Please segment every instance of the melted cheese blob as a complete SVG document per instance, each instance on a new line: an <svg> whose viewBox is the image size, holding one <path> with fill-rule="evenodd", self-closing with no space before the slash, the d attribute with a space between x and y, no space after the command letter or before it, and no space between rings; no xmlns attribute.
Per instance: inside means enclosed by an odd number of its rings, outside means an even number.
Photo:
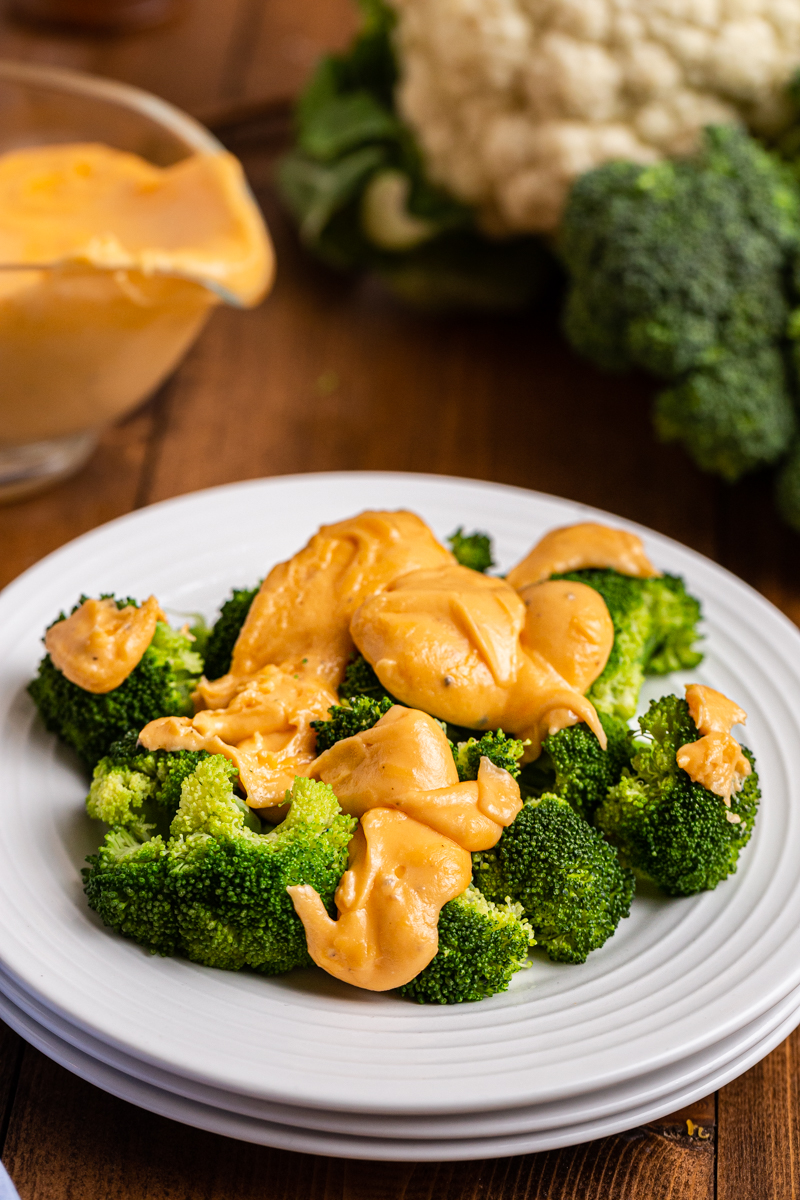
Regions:
<svg viewBox="0 0 800 1200"><path fill-rule="evenodd" d="M245 307L257 303L271 286L275 257L265 227L236 159L227 153L195 155L167 168L156 167L137 156L96 144L65 144L17 149L0 156L0 372L4 381L0 401L0 445L17 445L99 428L138 403L172 371L220 299Z"/></svg>
<svg viewBox="0 0 800 1200"><path fill-rule="evenodd" d="M592 704L564 679L535 647L522 644L526 605L505 580L486 576L459 565L409 573L363 603L351 619L351 635L387 690L409 707L421 709L451 723L478 729L504 729L530 742L525 754L526 762L539 754L542 740L550 733L582 720L589 724L605 748L605 734Z"/></svg>
<svg viewBox="0 0 800 1200"><path fill-rule="evenodd" d="M297 555L272 569L254 600L234 648L231 675L250 675L268 663L283 663L308 670L334 687L340 682L354 646L349 631L350 617L363 600L411 570L453 563L453 556L439 544L423 520L408 511L367 513L320 529Z"/></svg>
<svg viewBox="0 0 800 1200"><path fill-rule="evenodd" d="M372 728L335 744L315 761L310 775L331 785L344 812L359 817L377 807L391 808L402 812L452 840L469 852L490 849L497 843L504 827L512 823L522 806L519 786L508 772L493 765L486 757L481 759L477 781L459 782L451 748L439 723L425 713L395 706Z"/></svg>
<svg viewBox="0 0 800 1200"><path fill-rule="evenodd" d="M150 723L139 733L139 739L147 749L202 750L225 755L237 768L241 785L251 807L258 809L282 805L296 775L306 775L316 756L316 736L310 722L327 719L329 706L337 703L337 696L321 680L299 676L275 666L268 666L254 676L243 678L224 696L225 706L203 709L192 718L164 717Z"/></svg>
<svg viewBox="0 0 800 1200"><path fill-rule="evenodd" d="M730 732L733 724L745 723L747 714L735 703L716 690L702 685L687 685L686 697L690 713L702 737L680 748L676 755L678 764L694 781L722 798L729 808L732 794L741 790L745 779L752 771L751 764L742 752L740 745ZM740 823L740 817L730 812L727 819L733 823Z"/></svg>
<svg viewBox="0 0 800 1200"><path fill-rule="evenodd" d="M463 892L471 881L472 861L469 852L427 826L394 809L375 808L365 812L349 847L350 861L335 895L339 918L331 920L317 892L308 884L286 888L306 931L309 952L314 962L329 974L358 987L379 992L399 987L411 980L432 961L438 949L438 916L443 905Z"/></svg>
<svg viewBox="0 0 800 1200"><path fill-rule="evenodd" d="M584 584L572 581L551 580L521 588L519 595L525 606L525 624L522 636L523 645L539 652L571 686L584 694L603 671L614 643L614 626L604 599L596 590Z"/></svg>
<svg viewBox="0 0 800 1200"><path fill-rule="evenodd" d="M597 523L587 522L552 530L544 536L521 562L508 573L507 580L512 587L520 589L530 584L542 582L551 576L588 568L610 568L624 574L642 578L649 578L659 575L645 554L641 539L634 534Z"/></svg>
<svg viewBox="0 0 800 1200"><path fill-rule="evenodd" d="M120 686L141 660L152 639L159 620L167 622L155 596L151 596L138 608L132 605L119 609L113 599L88 599L68 618L50 627L45 636L45 646L55 666L73 683L83 689L96 694L105 694Z"/></svg>

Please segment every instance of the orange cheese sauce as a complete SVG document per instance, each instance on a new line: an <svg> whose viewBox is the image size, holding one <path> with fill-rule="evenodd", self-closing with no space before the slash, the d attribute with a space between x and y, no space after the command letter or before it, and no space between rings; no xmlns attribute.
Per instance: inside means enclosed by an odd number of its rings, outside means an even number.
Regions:
<svg viewBox="0 0 800 1200"><path fill-rule="evenodd" d="M309 952L315 963L333 976L361 988L381 992L407 983L429 964L438 950L438 916L443 905L466 890L471 880L472 864L470 853L421 822L393 809L375 808L365 812L350 845L350 862L335 895L339 917L334 921L329 916L317 892L307 884L287 888L305 929Z"/></svg>
<svg viewBox="0 0 800 1200"><path fill-rule="evenodd" d="M586 522L553 530L547 533L520 563L508 573L507 579L511 586L517 589L546 580L551 576L588 568L610 568L624 574L642 578L650 578L659 574L647 558L640 538L632 533L592 522Z"/></svg>
<svg viewBox="0 0 800 1200"><path fill-rule="evenodd" d="M687 685L686 698L690 713L702 736L695 742L686 744L677 751L677 762L692 780L719 796L729 808L731 796L740 790L752 769L750 762L742 752L740 745L730 732L733 725L745 722L747 715L737 704L714 689L701 685ZM728 820L738 824L740 819L735 813L728 813Z"/></svg>
<svg viewBox="0 0 800 1200"><path fill-rule="evenodd" d="M274 256L268 234L236 159L227 153L195 155L167 168L156 167L141 158L103 145L76 143L25 148L0 155L0 301L0 445L17 445L101 427L140 401L171 372L219 300L246 306L256 304L268 290L274 274Z"/></svg>
<svg viewBox="0 0 800 1200"><path fill-rule="evenodd" d="M201 709L193 718L166 717L151 722L140 732L139 739L146 748L174 750L191 749L223 754L235 764L249 805L257 809L281 805L296 775L306 775L316 756L316 736L310 722L326 719L331 705L337 703L337 696L323 681L297 675L270 664L254 676L242 678L225 698L225 707Z"/></svg>
<svg viewBox="0 0 800 1200"><path fill-rule="evenodd" d="M586 692L603 671L614 643L614 627L605 602L596 590L584 584L571 581L551 580L523 587L519 593L526 610L522 638L523 646L538 651L570 685L580 692Z"/></svg>
<svg viewBox="0 0 800 1200"><path fill-rule="evenodd" d="M365 512L353 518L321 528L304 549L289 560L272 569L255 598L233 651L231 675L249 675L269 663L286 663L309 671L335 687L340 682L354 645L349 631L350 617L366 597L382 589L407 572L454 562L451 554L440 545L423 521L410 512Z"/></svg>
<svg viewBox="0 0 800 1200"><path fill-rule="evenodd" d="M120 686L141 660L154 635L157 621L167 621L155 597L151 597L137 608L132 605L119 609L113 599L88 599L68 618L50 627L45 635L45 646L55 666L75 685L96 694L105 694Z"/></svg>
<svg viewBox="0 0 800 1200"><path fill-rule="evenodd" d="M605 747L605 736L592 704L575 688L571 686L535 646L524 644L526 612L524 601L507 582L456 565L407 574L367 601L353 615L350 628L357 646L372 665L384 687L409 707L421 709L449 722L477 729L501 728L530 741L525 760L536 757L546 734L582 720L589 724Z"/></svg>
<svg viewBox="0 0 800 1200"><path fill-rule="evenodd" d="M519 786L507 771L497 768L488 759L482 758L477 781L460 782L450 747L440 724L425 713L395 706L372 728L335 744L316 760L310 774L332 787L345 813L359 817L371 809L383 807L401 811L449 838L470 852L489 849L497 843L504 827L512 822L522 807Z"/></svg>

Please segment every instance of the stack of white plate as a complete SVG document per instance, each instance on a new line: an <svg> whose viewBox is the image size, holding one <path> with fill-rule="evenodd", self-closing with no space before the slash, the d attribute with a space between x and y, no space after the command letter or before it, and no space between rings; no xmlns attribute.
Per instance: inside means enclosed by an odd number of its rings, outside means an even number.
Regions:
<svg viewBox="0 0 800 1200"><path fill-rule="evenodd" d="M357 474L289 478L221 488L153 507L98 530L42 561L0 597L0 1016L52 1058L99 1086L150 1110L213 1131L272 1146L356 1158L434 1160L494 1157L578 1143L653 1120L721 1086L764 1056L800 1022L800 634L771 604L719 567L666 538L572 503L512 488L416 476ZM707 659L692 677L734 697L749 713L746 740L757 756L764 796L757 829L736 874L711 893L673 900L642 888L616 935L582 966L556 965L537 955L505 994L474 1004L437 1008L352 989L313 969L273 978L209 970L184 961L154 957L103 928L84 902L78 869L100 833L82 812L86 783L67 754L42 730L24 689L40 655L42 629L81 593L156 594L171 613L213 612L232 586L249 585L302 545L318 525L369 507L416 510L443 537L459 525L493 532L501 568L511 565L547 528L597 518L638 531L657 566L682 575L704 604ZM682 688L688 676L649 681L644 700Z"/></svg>

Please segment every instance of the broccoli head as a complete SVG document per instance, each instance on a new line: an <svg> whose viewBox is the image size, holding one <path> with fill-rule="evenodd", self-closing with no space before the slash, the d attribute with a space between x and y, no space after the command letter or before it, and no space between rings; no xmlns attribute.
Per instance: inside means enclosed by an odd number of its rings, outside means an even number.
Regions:
<svg viewBox="0 0 800 1200"><path fill-rule="evenodd" d="M260 821L234 793L235 767L221 755L204 757L182 783L180 802L167 839L158 836L144 841L129 829L113 828L83 874L88 902L107 925L161 954L180 954L205 965L234 970L246 967L272 975L309 963L304 930L285 888L298 883L312 884L332 912L334 891L347 864L347 846L357 822L343 814L329 786L298 777L289 796L291 807L283 823L267 833L260 833Z"/></svg>
<svg viewBox="0 0 800 1200"><path fill-rule="evenodd" d="M661 674L667 670L692 669L703 657L693 648L698 636L696 628L700 615L700 603L687 593L683 581L679 577L666 575L652 579L640 579L608 569L585 569L555 577L582 582L598 591L605 601L614 626L614 643L605 668L587 693L598 711L627 720L635 713L644 676L648 673Z"/></svg>
<svg viewBox="0 0 800 1200"><path fill-rule="evenodd" d="M605 798L609 788L618 782L624 768L630 765L632 752L632 736L627 724L615 717L600 713L599 718L607 737L607 749L603 750L594 733L582 722L563 729L545 739L541 757L523 769L520 781L524 795L540 795L547 792L566 800L577 814L592 824L596 808Z"/></svg>
<svg viewBox="0 0 800 1200"><path fill-rule="evenodd" d="M537 799L528 800L493 850L473 855L475 884L491 901L520 903L538 942L554 962L582 963L591 951L602 946L615 931L621 919L629 914L634 888L633 872L621 866L613 848L560 797L546 794Z"/></svg>
<svg viewBox="0 0 800 1200"><path fill-rule="evenodd" d="M471 534L464 534L463 527L459 527L447 540L454 556L461 565L482 573L488 571L494 564L492 549L492 538L487 534L476 531Z"/></svg>
<svg viewBox="0 0 800 1200"><path fill-rule="evenodd" d="M377 700L365 695L354 695L348 706L333 706L329 709L330 719L310 722L316 733L316 753L321 754L339 741L353 736L365 730L372 728L394 704L387 696Z"/></svg>
<svg viewBox="0 0 800 1200"><path fill-rule="evenodd" d="M211 629L206 642L204 672L208 679L213 680L229 673L233 649L259 587L250 589L234 589L230 598L223 603L219 616Z"/></svg>
<svg viewBox="0 0 800 1200"><path fill-rule="evenodd" d="M88 815L111 826L127 829L144 842L154 831L166 836L179 804L183 780L194 771L199 762L209 756L206 751L187 751L171 752L164 750L147 751L139 745L136 731L132 731L123 738L112 744L107 755L95 767L87 804Z"/></svg>
<svg viewBox="0 0 800 1200"><path fill-rule="evenodd" d="M795 413L784 354L778 346L765 345L745 354L724 356L706 366L699 367L657 396L654 409L654 421L657 434L664 442L679 441L701 469L732 483L751 470L774 462L784 454L795 430Z"/></svg>
<svg viewBox="0 0 800 1200"><path fill-rule="evenodd" d="M152 639L141 660L120 686L104 694L90 693L68 680L47 655L41 661L37 675L28 688L47 728L73 749L88 767L92 768L106 754L113 743L131 730L139 731L154 718L171 715L192 715L191 695L203 671L203 660L194 648L191 637L158 621ZM126 599L116 601L120 608L134 602Z"/></svg>
<svg viewBox="0 0 800 1200"><path fill-rule="evenodd" d="M730 810L721 798L693 781L676 763L677 750L700 737L685 700L669 695L652 703L638 723L647 742L637 744L630 771L626 770L596 814L596 823L618 850L621 860L643 877L651 880L670 895L684 895L713 888L737 869L739 853L751 836L760 796L758 776L755 770L745 779L742 789L732 796ZM741 748L754 769L756 763L749 749ZM740 819L736 824L728 821L728 812Z"/></svg>
<svg viewBox="0 0 800 1200"><path fill-rule="evenodd" d="M506 770L516 779L520 774L519 761L523 754L525 745L521 740L507 737L501 729L496 732L488 732L479 739L472 737L455 745L451 743L460 781L477 780L481 757L486 757L496 766Z"/></svg>
<svg viewBox="0 0 800 1200"><path fill-rule="evenodd" d="M529 950L534 943L533 931L519 904L494 903L473 886L442 907L438 924L439 946L436 956L420 974L399 990L401 994L420 1003L448 1004L480 1000L506 990L513 975L526 964Z"/></svg>

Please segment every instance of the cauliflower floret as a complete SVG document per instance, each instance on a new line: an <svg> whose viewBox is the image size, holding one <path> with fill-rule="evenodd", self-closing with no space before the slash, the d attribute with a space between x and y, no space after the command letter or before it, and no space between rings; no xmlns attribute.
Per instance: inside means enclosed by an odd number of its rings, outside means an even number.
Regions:
<svg viewBox="0 0 800 1200"><path fill-rule="evenodd" d="M390 0L399 17L396 32L401 68L398 105L423 147L431 177L463 201L478 208L486 231L499 233L552 230L557 226L570 185L579 174L614 157L644 163L693 150L705 124L744 121L759 131L774 132L790 117L783 90L800 62L800 4L795 0Z"/></svg>

